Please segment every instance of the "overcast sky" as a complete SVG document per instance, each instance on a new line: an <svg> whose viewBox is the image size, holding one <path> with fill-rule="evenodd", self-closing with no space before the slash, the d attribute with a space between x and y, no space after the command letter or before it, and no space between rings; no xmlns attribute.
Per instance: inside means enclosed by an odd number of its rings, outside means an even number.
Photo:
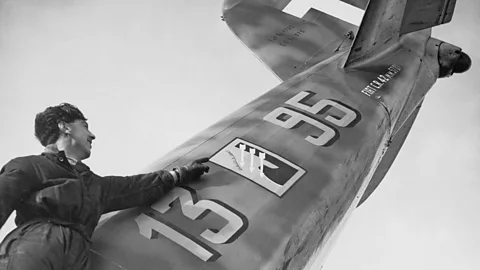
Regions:
<svg viewBox="0 0 480 270"><path fill-rule="evenodd" d="M222 2L217 0L0 0L0 163L4 164L13 157L40 153L43 149L33 136L34 115L46 107L67 101L78 106L88 118L91 129L98 137L94 142L92 157L85 162L98 174L135 174L176 146L256 97L277 85L278 81L230 31L220 19ZM404 146L385 180L367 202L354 213L331 254L324 269L330 270L359 269L371 270L480 269L480 220L478 208L480 201L480 57L479 50L480 4L478 0L459 0L452 23L434 29L434 36L462 47L473 58L473 68L467 73L438 81L430 93ZM285 10L301 17L311 6L333 13L356 24L360 22L362 12L331 0L316 1L296 0ZM14 227L10 220L1 230L0 239Z"/></svg>

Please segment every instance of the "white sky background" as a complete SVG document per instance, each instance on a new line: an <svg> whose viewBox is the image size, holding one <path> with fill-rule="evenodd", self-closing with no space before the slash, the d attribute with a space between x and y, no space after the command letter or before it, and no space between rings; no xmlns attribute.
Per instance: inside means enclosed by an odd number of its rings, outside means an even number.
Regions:
<svg viewBox="0 0 480 270"><path fill-rule="evenodd" d="M221 0L41 0L0 0L0 164L4 164L13 157L40 153L43 149L33 136L34 115L49 106L66 101L78 106L89 119L91 130L98 136L93 145L93 155L86 163L99 175L115 174L120 175L135 174L176 146L274 86L279 82L230 31L221 19ZM430 93L402 150L385 180L367 202L355 212L331 254L324 269L412 270L435 269L480 269L480 220L478 208L480 200L480 61L478 28L480 24L480 2L476 0L459 0L452 23L434 29L434 36L462 47L473 58L473 68L467 73L438 81ZM300 17L312 6L335 14L358 24L362 13L335 1L296 0L285 10ZM1 229L0 239L14 227L11 220Z"/></svg>

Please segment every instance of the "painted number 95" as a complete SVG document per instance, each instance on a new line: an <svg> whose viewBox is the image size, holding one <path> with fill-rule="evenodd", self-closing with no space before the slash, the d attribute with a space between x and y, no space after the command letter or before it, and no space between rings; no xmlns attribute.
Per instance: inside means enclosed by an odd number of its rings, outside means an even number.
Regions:
<svg viewBox="0 0 480 270"><path fill-rule="evenodd" d="M293 107L293 109L285 107L279 107L274 110L265 116L263 119L269 122L287 129L293 129L305 122L319 129L322 133L318 136L309 135L304 139L316 146L329 146L337 136L338 131L329 125L315 118L307 115L309 113L314 115L321 114L327 114L323 119L329 122L329 123L339 127L348 127L353 126L357 122L359 115L352 109L334 100L325 99L319 101L313 105L309 105L304 103L315 94L310 92L302 91L284 103ZM335 108L341 112L342 116L340 117L329 114L327 113L333 108Z"/></svg>

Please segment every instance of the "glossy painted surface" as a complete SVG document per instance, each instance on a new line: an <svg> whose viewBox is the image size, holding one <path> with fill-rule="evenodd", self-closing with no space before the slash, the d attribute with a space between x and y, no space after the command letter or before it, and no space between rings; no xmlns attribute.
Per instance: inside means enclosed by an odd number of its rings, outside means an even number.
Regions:
<svg viewBox="0 0 480 270"><path fill-rule="evenodd" d="M181 206L176 202L168 209L164 209L175 198L165 198L151 208L131 210L114 216L95 232L95 250L128 269L149 269L153 265L163 265L169 269L272 269L285 267L289 265L295 269L304 264L326 237L329 231L339 223L356 196L360 187L378 159L388 137L389 126L384 109L375 102L358 91L339 91L334 82L323 76L307 76L290 87L280 87L265 95L273 97L267 99L259 98L246 108L239 111L236 117L219 127L221 131L173 163L164 162L154 165L156 169L178 165L198 156L212 156L240 138L248 146L271 157L275 155L289 161L294 165L283 165L294 172L303 171L299 179L280 194L255 182L255 178L249 174L241 175L233 169L236 163L225 164L213 158L210 163L211 171L201 182L189 185L190 190L178 188ZM348 114L328 104L324 113L312 114L286 103L304 91L315 93L303 102L309 107L323 100L331 100L348 106L355 115L349 122L353 126L341 127L326 120L328 116L339 120ZM296 123L286 128L263 119L278 108L285 108L285 113L298 112L302 119L311 119L311 123ZM327 145L317 145L306 138L321 138L322 132L314 122L322 123L334 130L335 135ZM272 179L279 179L282 175L275 172L282 163L270 158L274 168L265 168ZM189 214L188 203L192 207L202 202L196 215ZM222 210L231 214L231 219L220 214L219 206L223 206ZM260 174L258 158L254 165L254 173ZM331 72L336 72L336 61L329 65ZM248 165L252 159L247 152L244 159ZM200 218L203 209L210 209L209 213ZM213 241L215 235L221 240ZM287 182L278 181L280 186ZM244 166L244 170L250 170L248 166ZM277 118L283 119L280 113Z"/></svg>
<svg viewBox="0 0 480 270"><path fill-rule="evenodd" d="M309 67L294 73L281 84L197 135L149 167L145 171L167 169L184 164L193 159L205 156L210 157L210 172L199 182L176 188L166 196L147 208L123 211L105 220L98 226L94 236L94 269L225 269L318 269L348 218L363 197L367 198L379 183L393 161L405 138L418 110L414 111L435 81L438 70L435 42L431 42L429 29L404 36L386 51L370 59L369 65L356 69L343 69L348 53L348 47L338 46L337 41L324 44L314 55L321 55L316 62L308 62L311 58L297 58ZM273 15L280 22L285 16L266 7L259 9L253 4L236 3L226 18L236 35L261 58L267 52L271 70L277 73L276 64L289 63L286 57L291 49L299 55L312 52L311 43L296 39L290 40L289 44L268 41L273 31L285 29L282 23L270 23L263 33L260 28L253 37L246 34L252 29L242 15L251 11L261 27L265 21L257 17ZM301 22L286 30L287 36L294 36L299 31L328 35L325 29L308 22ZM398 143L387 153L393 134L398 134ZM380 169L372 182L377 168Z"/></svg>
<svg viewBox="0 0 480 270"><path fill-rule="evenodd" d="M341 1L349 4L361 9L366 9L366 8L368 4L369 0L339 0Z"/></svg>
<svg viewBox="0 0 480 270"><path fill-rule="evenodd" d="M399 152L405 141L413 125L420 110L421 106L417 107L407 120L400 128L397 133L393 137L389 145L388 149L383 157L374 174L358 205L359 206L364 203L373 192L376 189L383 179L392 165Z"/></svg>
<svg viewBox="0 0 480 270"><path fill-rule="evenodd" d="M369 70L352 72L341 69L340 60L344 53L333 57L334 61L314 67L311 71L300 74L252 102L194 138L191 142L181 146L171 155L153 165L150 169L170 168L201 156L213 157L210 163L211 171L202 181L177 190L174 197L164 198L152 207L121 212L97 229L95 236L95 250L126 269L150 269L154 265L162 265L171 269L304 269L311 257L321 255L321 247L327 245L330 236L357 204L385 149L391 130L389 114L376 99L361 92L367 83L387 71L393 63L404 68L409 58L401 52ZM261 152L271 164L264 167L264 173L280 187L300 171L300 177L280 193L259 182ZM385 95L416 74L402 69L381 89ZM286 179L275 174L282 166L292 171ZM222 151L232 153L230 162L216 158ZM327 140L320 140L327 129L335 133ZM242 150L244 154L244 166L240 166ZM251 157L250 149L255 149L254 160ZM237 166L247 171L243 175ZM253 160L253 172L249 172ZM242 142L246 150L240 149Z"/></svg>
<svg viewBox="0 0 480 270"><path fill-rule="evenodd" d="M335 51L341 51L350 47L353 40L348 38L348 33L356 31L357 27L315 10L308 11L303 18L299 18L271 7L262 5L261 2L245 1L240 3L232 9L224 12L224 19L236 36L268 67L283 81L310 68L316 64L332 56Z"/></svg>
<svg viewBox="0 0 480 270"><path fill-rule="evenodd" d="M348 58L344 67L354 67L367 66L371 63L371 59L388 51L398 42L402 35L426 29L430 30L434 26L450 22L452 18L456 2L453 0L398 0L394 1L378 0L370 0L354 42ZM357 6L362 6L364 1L344 1Z"/></svg>

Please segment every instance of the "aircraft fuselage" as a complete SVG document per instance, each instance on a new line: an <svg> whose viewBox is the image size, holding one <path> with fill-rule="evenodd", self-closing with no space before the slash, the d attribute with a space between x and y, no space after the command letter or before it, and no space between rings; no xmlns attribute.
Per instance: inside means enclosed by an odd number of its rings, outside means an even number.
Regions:
<svg viewBox="0 0 480 270"><path fill-rule="evenodd" d="M397 123L407 118L419 103L432 84L420 82L419 72L431 72L423 60L429 33L424 33L423 42L412 44L404 38L405 45L401 44L382 55L367 69L342 69L347 51L340 51L326 60L299 74L251 102L185 143L151 166L148 170L169 169L202 156L210 156L210 172L199 182L176 188L150 207L120 212L98 227L94 236L94 269L114 269L119 265L125 269L202 269L309 269L325 256L333 239L361 198L387 149ZM418 101L414 92L423 92Z"/></svg>

